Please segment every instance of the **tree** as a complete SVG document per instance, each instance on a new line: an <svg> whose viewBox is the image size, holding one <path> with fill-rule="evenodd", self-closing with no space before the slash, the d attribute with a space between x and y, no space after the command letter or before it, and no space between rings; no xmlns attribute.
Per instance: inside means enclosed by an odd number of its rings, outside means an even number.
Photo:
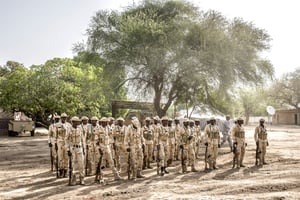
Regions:
<svg viewBox="0 0 300 200"><path fill-rule="evenodd" d="M287 73L283 75L280 79L275 80L271 87L270 92L269 94L271 98L275 99L280 105L285 106L291 106L300 111L300 68L298 68L293 72Z"/></svg>
<svg viewBox="0 0 300 200"><path fill-rule="evenodd" d="M260 58L259 53L269 48L270 37L265 31L257 28L252 24L239 19L229 20L216 11L203 12L190 3L181 1L145 1L129 7L122 12L110 11L99 11L93 18L87 32L88 38L87 49L98 54L104 60L126 70L127 74L126 80L119 85L128 82L130 87L146 96L151 96L158 116L164 115L173 102L185 102L196 93L200 98L196 101L206 101L213 106L219 96L226 95L226 90L238 81L249 82L261 82L267 76L273 74L273 69L269 61Z"/></svg>

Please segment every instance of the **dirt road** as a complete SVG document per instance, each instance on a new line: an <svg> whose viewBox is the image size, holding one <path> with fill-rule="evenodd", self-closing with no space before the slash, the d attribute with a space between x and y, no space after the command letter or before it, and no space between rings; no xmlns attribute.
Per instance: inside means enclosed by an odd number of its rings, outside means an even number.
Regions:
<svg viewBox="0 0 300 200"><path fill-rule="evenodd" d="M232 155L229 151L229 147L221 147L217 163L220 169L208 173L203 171L204 167L203 157L197 161L197 167L201 171L197 173L192 173L182 174L179 161L175 161L175 166L169 168L170 173L162 177L156 176L156 169L144 170L146 178L135 181L128 181L126 180L117 182L113 181L113 176L109 170L105 170L106 185L93 184L94 177L86 177L86 186L68 186L68 179L56 179L55 172L50 172L49 149L47 143L47 136L23 137L0 137L0 199L73 199L83 200L106 199L254 199L300 199L300 127L273 127L269 134L269 141L270 145L267 150L267 160L268 164L261 168L254 166L255 148L253 136L254 127L246 127L246 134L248 146L246 150L245 161L246 168L236 169L231 169L231 165ZM122 177L126 177L126 173L123 169Z"/></svg>

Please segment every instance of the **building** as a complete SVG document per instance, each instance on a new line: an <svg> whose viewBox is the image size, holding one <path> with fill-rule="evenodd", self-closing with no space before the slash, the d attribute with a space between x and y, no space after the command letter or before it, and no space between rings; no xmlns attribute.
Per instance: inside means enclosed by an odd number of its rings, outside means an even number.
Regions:
<svg viewBox="0 0 300 200"><path fill-rule="evenodd" d="M300 125L300 109L290 109L286 110L276 110L275 114L274 115L272 120L273 122L273 124L280 125Z"/></svg>

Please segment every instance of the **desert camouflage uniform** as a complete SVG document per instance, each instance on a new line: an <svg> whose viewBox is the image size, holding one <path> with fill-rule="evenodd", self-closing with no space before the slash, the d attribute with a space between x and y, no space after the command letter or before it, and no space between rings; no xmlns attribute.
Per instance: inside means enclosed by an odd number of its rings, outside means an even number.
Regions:
<svg viewBox="0 0 300 200"><path fill-rule="evenodd" d="M268 145L267 131L265 126L261 126L261 125L255 128L255 132L254 137L255 141L259 146L258 153L259 151L259 164L261 165L266 164L265 159L266 150L266 146Z"/></svg>
<svg viewBox="0 0 300 200"><path fill-rule="evenodd" d="M195 124L194 129L195 127L196 136L195 140L196 138L196 144L195 157L198 158L199 158L200 148L201 143L202 141L201 128L200 123L198 124L196 124L197 121L195 121Z"/></svg>
<svg viewBox="0 0 300 200"><path fill-rule="evenodd" d="M112 131L112 135L115 141L115 146L116 150L115 151L115 155L116 167L120 174L120 172L122 167L121 160L122 157L125 157L125 153L126 151L124 142L126 130L126 126L125 125L121 126L119 125L115 125Z"/></svg>
<svg viewBox="0 0 300 200"><path fill-rule="evenodd" d="M132 173L132 177L135 181L136 178L142 178L144 177L141 172L142 171L143 161L143 157L142 146L144 146L145 142L145 140L141 131L138 120L133 118L132 123L134 124L129 125L127 128L125 136L125 144L128 144L128 149L131 153L131 165L130 167L133 174ZM135 124L135 127L132 125Z"/></svg>
<svg viewBox="0 0 300 200"><path fill-rule="evenodd" d="M55 136L55 125L60 122L58 121L55 122L49 126L48 143L51 148L52 155L53 165L56 166L56 153ZM55 116L55 120L59 120L60 118L59 116Z"/></svg>
<svg viewBox="0 0 300 200"><path fill-rule="evenodd" d="M241 125L237 124L231 129L232 139L234 144L235 142L237 145L236 149L237 153L237 167L244 167L243 162L245 151L246 144L245 141L245 133L244 129Z"/></svg>
<svg viewBox="0 0 300 200"><path fill-rule="evenodd" d="M172 164L172 163L175 158L176 141L176 130L174 126L172 126L172 122L170 125L169 123L169 131L168 142L169 148L168 153L169 151L169 157L167 163L168 166Z"/></svg>
<svg viewBox="0 0 300 200"><path fill-rule="evenodd" d="M76 175L79 174L80 183L84 185L84 147L85 143L84 140L84 136L81 128L77 127L75 128L72 126L71 128L67 129L66 135L67 151L70 151L72 154L72 169L73 167L72 174L72 185L76 185ZM78 117L73 117L71 120L73 123L78 120L78 124L80 122Z"/></svg>
<svg viewBox="0 0 300 200"><path fill-rule="evenodd" d="M87 165L87 169L88 175L93 175L95 174L96 162L96 156L98 151L98 147L95 144L95 136L96 134L99 130L99 126L97 123L94 125L93 126L91 123L86 132L86 147ZM97 117L92 117L91 120L99 121Z"/></svg>
<svg viewBox="0 0 300 200"><path fill-rule="evenodd" d="M143 168L153 168L150 165L151 162L153 158L153 147L154 131L152 126L150 124L149 126L145 125L142 128L142 130L143 136L145 140L144 157L144 161Z"/></svg>
<svg viewBox="0 0 300 200"><path fill-rule="evenodd" d="M216 169L216 161L218 154L218 149L220 142L220 133L219 129L217 125L207 124L204 130L204 140L205 142L208 146L208 157L209 169Z"/></svg>
<svg viewBox="0 0 300 200"><path fill-rule="evenodd" d="M181 135L179 134L182 128L180 124L175 124L175 133L176 137L175 140L176 144L175 147L176 145L175 150L175 160L180 160L180 142L181 138L179 136Z"/></svg>
<svg viewBox="0 0 300 200"><path fill-rule="evenodd" d="M169 158L169 148L168 144L169 132L169 128L166 124L166 126L161 126L158 132L157 139L157 143L159 146L159 154L160 166L164 169L162 169L165 173L165 169L167 166L167 161Z"/></svg>
<svg viewBox="0 0 300 200"><path fill-rule="evenodd" d="M121 178L119 175L119 174L114 165L110 147L109 136L109 127L107 126L100 125L98 129L96 130L95 135L95 145L98 149L96 152L96 165L97 167L100 161L100 154L99 150L100 148L102 153L103 151L103 155L101 163L102 163L102 165L106 164L102 161L106 160L108 163L114 175L115 179L116 180L120 180ZM103 174L101 170L100 178L100 182L104 181L103 180ZM107 119L105 118L101 118L100 122L107 122ZM105 168L104 166L100 166L101 168Z"/></svg>

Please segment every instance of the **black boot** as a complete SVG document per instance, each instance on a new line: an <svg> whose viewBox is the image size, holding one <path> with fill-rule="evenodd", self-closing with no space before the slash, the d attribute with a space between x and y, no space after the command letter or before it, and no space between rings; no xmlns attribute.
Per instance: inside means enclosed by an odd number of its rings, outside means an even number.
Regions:
<svg viewBox="0 0 300 200"><path fill-rule="evenodd" d="M161 176L164 176L164 167L161 167Z"/></svg>
<svg viewBox="0 0 300 200"><path fill-rule="evenodd" d="M167 174L169 174L169 170L168 172L167 167L164 167L164 172Z"/></svg>

